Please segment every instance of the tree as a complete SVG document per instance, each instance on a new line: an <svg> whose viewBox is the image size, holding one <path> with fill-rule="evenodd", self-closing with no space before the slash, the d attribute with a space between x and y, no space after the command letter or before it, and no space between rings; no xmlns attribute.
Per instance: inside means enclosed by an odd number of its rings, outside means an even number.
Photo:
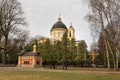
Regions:
<svg viewBox="0 0 120 80"><path fill-rule="evenodd" d="M3 51L4 49L3 53L3 57L2 55L3 59L3 64L7 63L6 62L6 56L8 53L8 46L9 36L13 33L15 32L13 31L16 31L19 25L25 25L25 21L23 16L23 12L21 6L21 4L16 0L0 0L0 31L3 36L3 38L5 42L4 41L4 45L3 49L4 47Z"/></svg>
<svg viewBox="0 0 120 80"><path fill-rule="evenodd" d="M0 47L1 45L2 36L1 31L0 32ZM2 48L1 46L0 48Z"/></svg>
<svg viewBox="0 0 120 80"><path fill-rule="evenodd" d="M75 59L77 55L77 49L75 43L75 39L73 37L69 42L69 52L70 58L69 56L70 61L72 64L73 65L74 65Z"/></svg>
<svg viewBox="0 0 120 80"><path fill-rule="evenodd" d="M99 55L98 58L95 59L99 59L99 64L102 65L106 66L107 63L106 62L107 58L105 52L106 54L106 48L103 35L100 34L100 36L98 42L98 47L99 47L98 51Z"/></svg>
<svg viewBox="0 0 120 80"><path fill-rule="evenodd" d="M104 38L104 42L107 44L105 44L107 49L106 48L106 53L108 57L108 68L110 68L109 63L109 57L108 48L110 48L109 45L111 42L113 46L114 44L114 46L116 50L116 57L115 55L116 59L116 70L118 70L118 59L117 55L119 55L120 54L119 51L120 53L120 48L118 44L119 44L119 38L118 34L113 35L113 33L112 29L109 31L106 30L107 26L108 28L107 24L108 25L112 28L114 28L117 24L117 28L118 30L118 27L120 27L120 26L118 26L119 24L120 16L120 1L118 0L89 0L90 5L91 13L87 16L89 21L91 25L91 27L95 27L95 29L103 31L102 32L102 34ZM96 35L99 31L95 31Z"/></svg>
<svg viewBox="0 0 120 80"><path fill-rule="evenodd" d="M50 40L48 38L44 43L40 43L39 46L39 53L40 51L43 57L43 62L46 63L50 61L49 57L50 59L50 56L49 56L52 51L52 45L50 44Z"/></svg>
<svg viewBox="0 0 120 80"><path fill-rule="evenodd" d="M65 66L66 71L67 69L69 57L70 56L69 53L68 46L69 48L68 44L69 42L67 37L67 33L65 32L62 39L62 46L61 47L62 51L60 52L62 52L62 56L61 61L63 65L63 70Z"/></svg>
<svg viewBox="0 0 120 80"><path fill-rule="evenodd" d="M26 43L28 40L28 31L22 30L18 32L17 32L14 34L9 36L8 45L8 49L6 57L6 63L9 64L17 64L18 60L18 53L22 50L26 48L24 48L26 44ZM1 42L4 43L4 41Z"/></svg>
<svg viewBox="0 0 120 80"><path fill-rule="evenodd" d="M101 58L102 62L104 62L106 61L103 61L104 59L105 58L105 59L109 57L110 58L109 61L110 66L111 65L114 64L114 69L116 69L116 58L115 60L116 54L116 50L113 43L111 43L108 41L108 37L106 37L107 39L106 41L105 39L102 34L102 32L100 35L98 44L99 48L99 55L103 56L104 57L102 60ZM114 35L115 32L116 34L116 31L111 32L112 31L110 31L110 27L107 27L106 29L108 32L109 30L112 34L110 35ZM106 52L107 50L107 52L109 55L110 56L107 55L106 57L104 53ZM113 63L111 64L111 59ZM114 29L113 28L113 30L114 30Z"/></svg>
<svg viewBox="0 0 120 80"><path fill-rule="evenodd" d="M60 61L62 57L62 55L61 50L62 52L61 48L62 50L61 45L61 41L56 41L53 46L53 54L52 52L53 56L53 61L52 61L54 64L53 68L55 69L55 65L58 64L62 63Z"/></svg>
<svg viewBox="0 0 120 80"><path fill-rule="evenodd" d="M87 52L87 47L84 41L82 41L78 44L77 49L77 61L79 64L80 62L82 66L84 62L85 63L87 60L88 50Z"/></svg>
<svg viewBox="0 0 120 80"><path fill-rule="evenodd" d="M51 64L52 62L53 69L57 68L56 67L56 64L59 63L60 63L61 55L61 43L62 42L58 41L53 44L55 45L51 45L51 52L49 53L49 57Z"/></svg>

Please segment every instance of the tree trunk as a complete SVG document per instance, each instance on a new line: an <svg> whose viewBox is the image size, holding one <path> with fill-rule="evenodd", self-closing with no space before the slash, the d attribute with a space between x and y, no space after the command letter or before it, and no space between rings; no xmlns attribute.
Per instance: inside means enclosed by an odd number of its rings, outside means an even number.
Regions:
<svg viewBox="0 0 120 80"><path fill-rule="evenodd" d="M56 68L55 63L56 62L52 62L53 69L55 69Z"/></svg>
<svg viewBox="0 0 120 80"><path fill-rule="evenodd" d="M116 70L116 67L115 56L113 53L113 52L108 41L107 42L108 46L112 55L114 66L114 70Z"/></svg>
<svg viewBox="0 0 120 80"><path fill-rule="evenodd" d="M3 61L2 62L4 66L6 64L6 60L7 50L8 41L8 37L5 37L5 42L3 55Z"/></svg>
<svg viewBox="0 0 120 80"><path fill-rule="evenodd" d="M67 66L68 66L67 62L65 62L65 70L67 70Z"/></svg>
<svg viewBox="0 0 120 80"><path fill-rule="evenodd" d="M3 51L2 58L2 64L5 65L6 63L6 55Z"/></svg>
<svg viewBox="0 0 120 80"><path fill-rule="evenodd" d="M62 63L62 68L64 71L64 63Z"/></svg>
<svg viewBox="0 0 120 80"><path fill-rule="evenodd" d="M117 49L116 56L116 71L120 70L119 69L119 56L118 58L119 54L118 56L119 52Z"/></svg>
<svg viewBox="0 0 120 80"><path fill-rule="evenodd" d="M65 67L67 71L67 64Z"/></svg>
<svg viewBox="0 0 120 80"><path fill-rule="evenodd" d="M106 50L107 58L108 70L110 70L110 65L109 54L108 50L107 41L105 39Z"/></svg>

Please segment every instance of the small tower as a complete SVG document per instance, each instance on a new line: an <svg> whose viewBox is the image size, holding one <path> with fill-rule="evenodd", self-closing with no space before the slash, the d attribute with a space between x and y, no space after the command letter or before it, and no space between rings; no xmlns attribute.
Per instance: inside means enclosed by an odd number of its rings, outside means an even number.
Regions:
<svg viewBox="0 0 120 80"><path fill-rule="evenodd" d="M36 52L38 50L36 48L38 47L35 45L33 47L33 52Z"/></svg>
<svg viewBox="0 0 120 80"><path fill-rule="evenodd" d="M69 28L68 31L68 39L70 40L75 39L75 31L72 25L72 23L71 23Z"/></svg>

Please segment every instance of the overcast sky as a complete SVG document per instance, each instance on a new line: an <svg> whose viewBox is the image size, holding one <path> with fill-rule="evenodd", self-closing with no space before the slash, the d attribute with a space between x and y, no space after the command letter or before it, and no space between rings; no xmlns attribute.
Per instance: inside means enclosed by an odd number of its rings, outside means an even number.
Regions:
<svg viewBox="0 0 120 80"><path fill-rule="evenodd" d="M92 39L90 33L89 26L88 22L84 19L85 15L89 12L88 9L88 4L84 2L86 1L84 0L18 0L21 2L23 10L25 13L26 19L28 23L29 24L27 28L30 32L30 36L33 36L31 37L38 35L48 37L50 37L50 30L55 22L57 22L58 15L61 14L62 22L68 27L69 27L71 22L72 22L74 29L75 27L76 40L85 40L88 46L90 46L90 45L92 41Z"/></svg>

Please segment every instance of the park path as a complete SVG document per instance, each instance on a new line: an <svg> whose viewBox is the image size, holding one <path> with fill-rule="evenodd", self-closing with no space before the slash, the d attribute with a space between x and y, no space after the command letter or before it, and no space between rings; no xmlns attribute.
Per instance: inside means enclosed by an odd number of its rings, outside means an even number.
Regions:
<svg viewBox="0 0 120 80"><path fill-rule="evenodd" d="M52 69L38 68L31 68L17 67L0 67L0 72L5 72L18 71L43 71L54 72L58 72L71 73L89 73L94 74L99 73L100 74L104 73L109 74L120 74L120 71L98 71L93 69L92 71L88 69L89 70L85 70L83 69L82 71L82 67L80 70L56 70Z"/></svg>

